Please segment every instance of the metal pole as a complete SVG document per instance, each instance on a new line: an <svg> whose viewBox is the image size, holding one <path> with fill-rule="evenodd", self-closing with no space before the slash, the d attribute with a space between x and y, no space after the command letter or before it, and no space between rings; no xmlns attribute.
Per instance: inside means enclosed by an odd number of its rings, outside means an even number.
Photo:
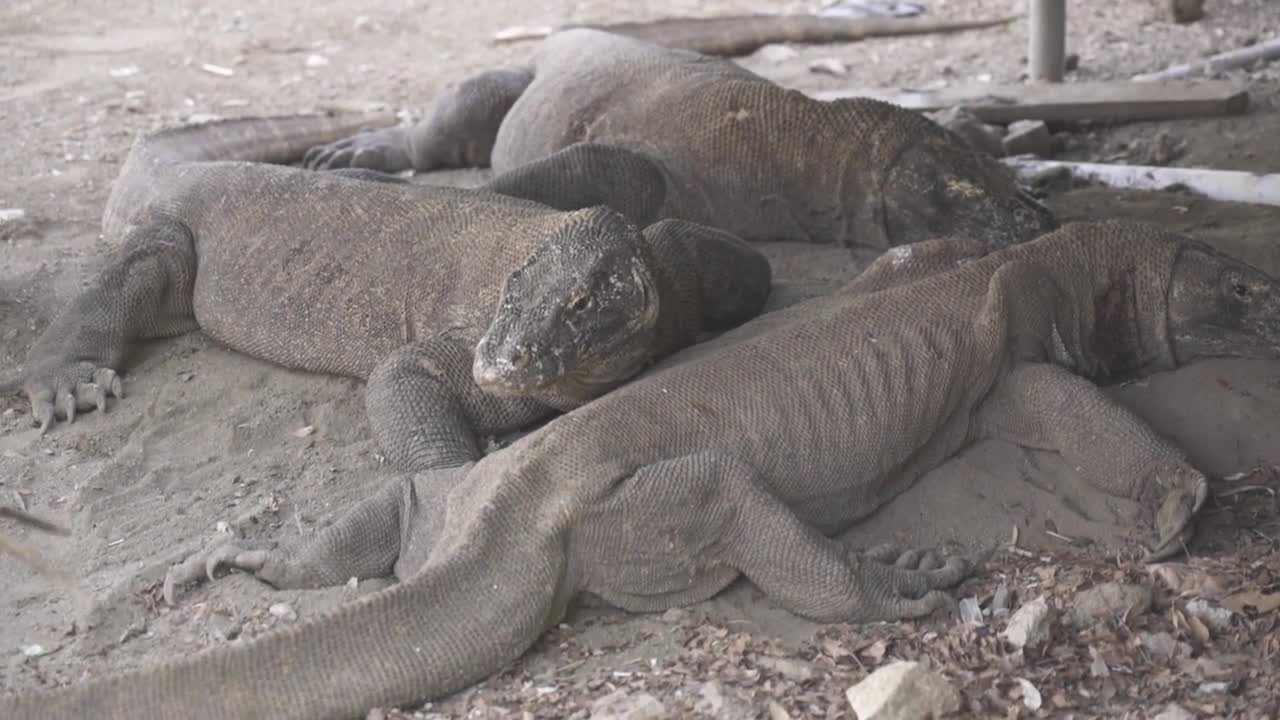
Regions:
<svg viewBox="0 0 1280 720"><path fill-rule="evenodd" d="M1028 0L1030 29L1028 44L1029 76L1033 82L1061 82L1064 76L1065 66L1066 0Z"/></svg>

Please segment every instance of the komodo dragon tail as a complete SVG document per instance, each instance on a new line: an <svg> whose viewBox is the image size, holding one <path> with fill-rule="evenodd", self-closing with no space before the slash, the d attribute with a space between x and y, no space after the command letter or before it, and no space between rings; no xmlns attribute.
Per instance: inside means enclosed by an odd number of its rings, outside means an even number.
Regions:
<svg viewBox="0 0 1280 720"><path fill-rule="evenodd" d="M880 37L953 32L997 26L1012 22L1020 16L975 20L949 20L933 18L848 18L803 14L788 15L750 15L692 18L667 18L642 22L570 25L564 27L587 27L632 37L656 44L720 56L738 56L748 54L765 45L780 42L814 43L853 42L872 37Z"/></svg>
<svg viewBox="0 0 1280 720"><path fill-rule="evenodd" d="M448 516L429 558L419 570L396 584L279 630L241 642L226 644L160 665L97 678L68 687L0 697L0 718L7 720L132 720L144 718L181 718L185 720L356 720L375 707L401 706L442 697L488 677L521 656L547 628L562 618L572 591L565 548L568 521L563 502L547 499L548 487L502 471L464 476L459 497L450 499Z"/></svg>
<svg viewBox="0 0 1280 720"><path fill-rule="evenodd" d="M210 161L239 161L273 163L289 163L300 160L309 148L350 136L362 128L378 128L395 124L397 118L391 112L353 113L335 114L322 113L226 119L165 129L140 135L136 138L114 184L103 215L103 231L111 235L123 227L129 212L164 192L163 183L157 183L157 173L163 168L182 163Z"/></svg>

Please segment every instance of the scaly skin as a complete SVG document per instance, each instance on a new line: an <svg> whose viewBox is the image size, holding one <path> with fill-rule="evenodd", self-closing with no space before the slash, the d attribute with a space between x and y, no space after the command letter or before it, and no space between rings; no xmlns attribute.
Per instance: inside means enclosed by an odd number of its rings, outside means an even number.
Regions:
<svg viewBox="0 0 1280 720"><path fill-rule="evenodd" d="M446 90L420 124L363 133L309 150L303 164L314 169L357 167L392 172L466 166L491 166L497 173L524 172L521 188L490 187L565 209L600 201L630 215L637 188L650 188L655 171L664 180L656 217L681 218L724 229L746 240L789 240L884 249L948 234L970 237L996 248L1025 240L1054 227L1053 214L1019 187L1011 171L990 155L974 151L963 139L916 112L871 99L820 101L777 85L732 62L587 28L555 33L544 42L532 68L499 69L473 76ZM582 143L624 148L639 158L622 162L565 155Z"/></svg>
<svg viewBox="0 0 1280 720"><path fill-rule="evenodd" d="M105 409L108 396L124 396L119 370L132 343L200 329L231 348L290 368L366 379L371 427L394 464L413 470L478 460L482 435L511 432L554 412L570 409L628 379L653 360L694 341L701 330L724 330L760 312L770 290L771 272L765 257L726 232L682 221L660 221L641 231L617 212L598 206L567 212L488 191L370 181L365 170L324 175L278 165L212 161L221 152L246 159L282 161L300 156L322 130L335 137L328 118L245 119L157 133L136 142L104 212L104 230L124 238L118 254L48 327L31 349L25 387L42 430L87 408Z"/></svg>
<svg viewBox="0 0 1280 720"><path fill-rule="evenodd" d="M657 611L711 597L742 573L792 612L823 621L863 621L921 616L950 603L945 592L975 567L969 559L885 548L856 554L830 538L906 490L917 478L975 441L991 437L1058 451L1094 486L1145 507L1134 527L1152 530L1150 559L1166 557L1187 537L1206 495L1206 480L1179 449L1094 385L1171 369L1207 357L1280 358L1280 281L1196 242L1137 223L1072 224L1036 240L982 256L982 241L940 240L887 254L843 290L753 321L669 358L643 376L471 465L417 474L390 484L301 550L222 553L280 587L394 572L402 582L290 629L138 671L0 701L0 716L17 720L80 718L356 718L374 706L403 705L446 695L488 676L516 658L561 617L574 595L586 590L628 610ZM423 494L448 497L445 503L418 501Z"/></svg>

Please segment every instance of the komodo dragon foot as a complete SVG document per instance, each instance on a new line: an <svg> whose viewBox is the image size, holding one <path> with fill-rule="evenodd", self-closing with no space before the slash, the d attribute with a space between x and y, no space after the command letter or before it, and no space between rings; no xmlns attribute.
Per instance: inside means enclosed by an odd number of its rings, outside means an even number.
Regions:
<svg viewBox="0 0 1280 720"><path fill-rule="evenodd" d="M1203 475L1189 468L1179 467L1167 481L1163 476L1157 484L1166 492L1155 515L1155 528L1157 532L1157 540L1143 558L1143 562L1150 563L1166 559L1184 549L1194 533L1195 528L1194 519L1208 497L1208 483Z"/></svg>
<svg viewBox="0 0 1280 720"><path fill-rule="evenodd" d="M40 427L40 434L45 434L57 416L69 423L73 422L77 412L95 408L105 413L107 406L107 396L124 399L123 382L112 368L100 367L91 362L73 362L50 364L32 373L26 382L25 388L32 405L32 422Z"/></svg>

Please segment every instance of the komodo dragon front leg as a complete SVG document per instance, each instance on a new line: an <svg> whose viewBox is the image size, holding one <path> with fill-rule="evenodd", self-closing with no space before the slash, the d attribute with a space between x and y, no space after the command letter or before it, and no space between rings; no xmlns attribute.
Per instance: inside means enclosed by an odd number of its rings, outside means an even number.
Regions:
<svg viewBox="0 0 1280 720"><path fill-rule="evenodd" d="M96 407L105 411L107 395L123 398L123 384L115 371L133 341L176 336L197 329L193 311L193 285L196 273L196 257L193 238L187 228L176 222L158 221L132 229L112 263L58 315L32 348L30 356L41 360L29 369L24 388L32 402L32 417L44 434L58 415L71 422L77 411Z"/></svg>
<svg viewBox="0 0 1280 720"><path fill-rule="evenodd" d="M1195 529L1192 520L1207 498L1208 484L1204 475L1188 463L1181 449L1158 435L1148 424L1105 394L1097 385L1057 365L1045 363L1020 363L998 384L979 411L979 434L1029 447L1058 451L1090 483L1111 495L1137 500L1155 516L1156 541L1143 560L1150 562L1165 559L1182 549Z"/></svg>
<svg viewBox="0 0 1280 720"><path fill-rule="evenodd" d="M427 118L411 128L402 126L363 131L333 143L314 147L303 157L303 165L311 169L364 168L390 173L413 169L423 172L436 169L463 167L488 167L499 127L510 108L533 80L532 68L509 68L480 73L447 88L433 105Z"/></svg>

